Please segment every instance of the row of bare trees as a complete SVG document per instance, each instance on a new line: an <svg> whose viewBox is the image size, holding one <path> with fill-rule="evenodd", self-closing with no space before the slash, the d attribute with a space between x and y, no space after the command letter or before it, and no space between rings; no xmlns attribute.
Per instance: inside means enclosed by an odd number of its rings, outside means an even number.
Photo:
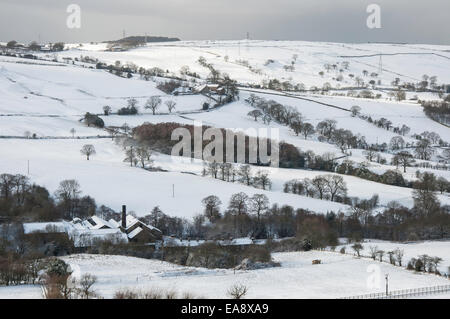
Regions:
<svg viewBox="0 0 450 319"><path fill-rule="evenodd" d="M202 171L202 175L205 176L209 175L214 178L229 182L239 182L247 186L253 186L265 190L269 190L272 184L269 177L269 173L263 170L259 170L254 174L253 174L251 165L239 165L239 166L229 163L205 162L204 167Z"/></svg>
<svg viewBox="0 0 450 319"><path fill-rule="evenodd" d="M284 184L284 193L291 193L316 198L333 201L337 201L342 202L346 196L347 192L347 187L345 182L342 176L331 174L326 175L321 175L317 176L311 179L306 178L302 180L293 180L289 181Z"/></svg>

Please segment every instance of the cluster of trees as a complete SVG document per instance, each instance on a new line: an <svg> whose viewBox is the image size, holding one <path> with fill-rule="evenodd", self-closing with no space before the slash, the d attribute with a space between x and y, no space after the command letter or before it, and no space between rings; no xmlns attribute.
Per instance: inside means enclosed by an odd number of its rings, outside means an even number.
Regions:
<svg viewBox="0 0 450 319"><path fill-rule="evenodd" d="M0 216L10 221L52 221L64 218L71 219L77 216L81 218L93 215L96 210L96 205L95 200L88 196L81 196L81 191L79 183L74 180L65 180L61 182L53 197L51 196L47 189L31 183L28 177L23 175L0 174Z"/></svg>
<svg viewBox="0 0 450 319"><path fill-rule="evenodd" d="M360 135L354 135L350 130L338 129L336 120L327 119L318 123L315 128L311 123L305 122L302 114L292 107L283 105L275 101L262 98L253 94L245 101L252 106L258 108L247 114L256 120L261 117L263 122L269 124L272 120L290 127L297 136L301 135L306 139L316 133L319 134L319 141L324 141L335 144L344 152L349 148L365 148L367 144L364 137Z"/></svg>
<svg viewBox="0 0 450 319"><path fill-rule="evenodd" d="M203 213L194 217L192 221L166 215L156 206L150 214L142 218L142 220L162 230L164 234L169 234L182 239L193 239L220 240L244 237L261 238L275 238L296 237L300 239L300 249L306 240L310 249L312 244L314 248L337 244L337 232L331 229L324 215L314 213L300 209L296 210L290 206L271 205L266 195L262 194L255 194L250 196L242 192L231 195L226 207L222 210L222 201L217 195L206 196L202 201Z"/></svg>
<svg viewBox="0 0 450 319"><path fill-rule="evenodd" d="M243 237L247 236L257 238L307 237L311 239L322 236L325 240L321 244L328 244L338 239L334 235L327 232L328 230L325 224L323 215L316 215L303 210L295 210L291 207L286 205L281 207L275 204L271 206L267 196L263 194L254 194L252 197L242 192L232 195L225 210L222 215L220 209L222 202L217 196L213 195L206 197L202 202L204 209L203 215L196 217L199 226L197 234L204 238L217 239Z"/></svg>
<svg viewBox="0 0 450 319"><path fill-rule="evenodd" d="M140 143L144 143L153 149L166 154L170 155L174 146L180 141L172 139L172 133L178 128L183 128L189 131L191 138L190 144L192 149L183 151L189 152L185 154L180 151L180 156L190 157L195 156L201 156L196 153L194 147L195 143L194 125L185 125L177 123L160 123L156 124L146 123L133 129L132 134L133 138ZM241 132L235 132L230 130L220 129L221 134L224 139L223 148L223 158L220 162L227 162L226 153L227 144L225 141L225 137L231 141L234 152L234 158L227 161L244 164L249 163L250 154L255 151L259 154L259 147L265 143L267 147L269 157L271 154L271 143L275 143L269 139L260 139L248 136ZM299 150L291 144L279 142L279 159L280 167L291 168L298 168L303 166L302 160ZM206 146L212 142L206 138L202 138L202 153ZM206 130L212 128L207 126L201 126L201 133L203 137ZM243 154L237 154L241 143L244 150ZM255 165L262 165L258 154ZM244 161L239 157L243 155ZM255 145L256 149L250 148Z"/></svg>
<svg viewBox="0 0 450 319"><path fill-rule="evenodd" d="M166 93L167 94L171 94L175 91L174 90L182 86L181 81L171 80L169 81L165 81L158 84L157 87L160 90Z"/></svg>
<svg viewBox="0 0 450 319"><path fill-rule="evenodd" d="M256 121L258 118L262 118L263 122L269 124L273 120L277 121L277 122L288 126L292 123L298 121L302 119L302 115L294 108L290 106L286 106L279 103L273 100L267 100L258 96L252 93L249 98L245 100L250 105L257 108L261 112L250 112L248 115L254 117Z"/></svg>
<svg viewBox="0 0 450 319"><path fill-rule="evenodd" d="M407 82L401 83L399 78L398 77L394 79L391 83L391 85L398 88L399 89L403 89L413 91L423 92L424 91L440 91L444 89L443 85L439 85L437 82L437 76L430 76L426 74L424 74L421 81L415 83L413 82Z"/></svg>
<svg viewBox="0 0 450 319"><path fill-rule="evenodd" d="M127 106L122 108L118 110L118 115L134 115L138 114L139 110L138 102L135 98L131 98L127 100ZM152 96L148 98L144 106L145 109L150 109L154 116L160 107L162 103L162 99L157 96ZM177 103L171 100L167 100L164 104L165 104L170 114L174 110ZM106 111L104 109L106 115Z"/></svg>
<svg viewBox="0 0 450 319"><path fill-rule="evenodd" d="M306 178L302 180L293 180L289 181L284 184L284 193L291 193L316 198L333 201L339 202L343 202L346 196L347 192L347 187L345 182L342 176L329 174L330 175L321 175L317 176L311 180L311 179Z"/></svg>
<svg viewBox="0 0 450 319"><path fill-rule="evenodd" d="M9 286L16 285L31 284L35 284L38 279L39 275L39 271L41 270L40 263L36 258L26 257L20 256L19 254L9 253L5 253L3 252L0 256L0 285Z"/></svg>
<svg viewBox="0 0 450 319"><path fill-rule="evenodd" d="M92 299L98 297L93 288L94 285L97 281L97 277L88 273L84 274L79 278L75 278L69 281L69 277L73 274L70 270L69 265L60 259L52 258L47 260L42 267L44 274L42 277L44 296L47 299Z"/></svg>
<svg viewBox="0 0 450 319"><path fill-rule="evenodd" d="M50 45L50 49L53 51L63 51L66 45L62 42L57 42ZM33 51L40 51L42 46L35 41L33 41L26 47L30 50ZM18 42L14 40L12 40L7 42L6 47L10 49L14 49L18 47L24 47L21 45L19 46Z"/></svg>
<svg viewBox="0 0 450 319"><path fill-rule="evenodd" d="M293 91L302 92L306 90L305 84L301 83L293 83L290 81L281 81L277 79L271 79L269 80L263 80L261 85L254 85L251 87L258 88L262 88L274 90L279 91ZM289 67L287 71L289 71L293 69Z"/></svg>
<svg viewBox="0 0 450 319"><path fill-rule="evenodd" d="M205 162L204 167L202 173L203 176L209 175L214 178L229 182L235 182L237 181L248 186L252 186L263 189L263 190L270 189L272 184L269 178L269 174L267 171L259 170L254 175L250 165L241 165L237 167L231 163L227 163Z"/></svg>
<svg viewBox="0 0 450 319"><path fill-rule="evenodd" d="M389 263L393 265L397 265L401 267L403 263L404 252L405 251L398 248L394 250L390 251L385 251L380 249L376 246L370 246L369 249L370 253L370 257L374 260L378 260L377 259L381 262L383 262L383 257L387 254L389 257ZM356 250L355 248L356 244L352 247L355 251ZM362 244L361 247L362 249Z"/></svg>
<svg viewBox="0 0 450 319"><path fill-rule="evenodd" d="M439 269L438 271L439 266L443 260L442 258L435 256L430 256L426 254L424 254L417 257L418 258L413 258L408 262L407 269L409 270L413 270L419 272L424 272L433 273L437 275L440 275Z"/></svg>
<svg viewBox="0 0 450 319"><path fill-rule="evenodd" d="M141 168L148 169L152 168L153 162L152 155L152 151L148 144L141 142L129 137L124 138L116 138L116 143L120 145L124 151L126 156L123 162L129 162L131 167L136 166L134 167L140 166Z"/></svg>
<svg viewBox="0 0 450 319"><path fill-rule="evenodd" d="M31 183L28 177L23 175L1 174L0 177L0 216L9 220L23 219L34 220L54 220L61 216L57 209L55 204L48 191L44 188Z"/></svg>
<svg viewBox="0 0 450 319"><path fill-rule="evenodd" d="M421 101L421 105L423 106L425 114L432 119L438 122L446 125L450 125L450 93L441 101Z"/></svg>
<svg viewBox="0 0 450 319"><path fill-rule="evenodd" d="M369 169L366 163L357 163L350 160L345 160L336 166L336 173L354 176L368 180L389 185L404 187L410 187L412 186L410 182L406 181L401 173L395 170L388 170L382 174L378 174L369 170Z"/></svg>
<svg viewBox="0 0 450 319"><path fill-rule="evenodd" d="M133 74L139 74L141 78L142 78L148 81L153 76L165 76L170 72L160 69L162 68L155 67L147 69L139 67L135 64L131 62L126 62L128 63L123 64L119 61L117 61L113 64L108 64L100 62L96 63L96 69L102 69L107 70L111 73L121 77L125 74L127 78L131 78Z"/></svg>

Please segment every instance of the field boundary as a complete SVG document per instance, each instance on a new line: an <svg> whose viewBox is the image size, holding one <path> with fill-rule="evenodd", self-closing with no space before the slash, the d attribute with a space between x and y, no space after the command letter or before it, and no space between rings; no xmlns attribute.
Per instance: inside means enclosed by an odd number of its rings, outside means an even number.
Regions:
<svg viewBox="0 0 450 319"><path fill-rule="evenodd" d="M388 294L384 293L378 293L359 295L340 298L338 299L401 299L411 297L417 297L430 295L439 294L447 292L450 292L450 285L440 285L442 286L437 286L418 288L398 290L390 291Z"/></svg>

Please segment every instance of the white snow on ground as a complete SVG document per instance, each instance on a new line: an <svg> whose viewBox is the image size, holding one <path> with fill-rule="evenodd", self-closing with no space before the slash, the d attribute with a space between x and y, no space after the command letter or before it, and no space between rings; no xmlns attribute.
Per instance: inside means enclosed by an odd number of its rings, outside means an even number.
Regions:
<svg viewBox="0 0 450 319"><path fill-rule="evenodd" d="M341 175L348 186L348 196L368 199L377 193L380 197L380 205L386 205L391 201L396 201L407 207L413 207L412 189L394 186L368 181L357 177L345 175ZM335 174L328 172L316 171L300 169L289 169L265 167L260 170L268 172L272 183L271 191L279 192L283 192L284 184L294 179L303 179L307 178L312 179L317 176L327 174ZM176 162L170 156L158 154L155 158L156 162L163 168L172 171L191 172L201 176L203 165L200 161L184 163L179 158ZM437 196L442 204L450 204L450 199L446 194ZM261 168L254 167L253 172ZM213 179L208 177L212 181Z"/></svg>
<svg viewBox="0 0 450 319"><path fill-rule="evenodd" d="M410 134L420 134L425 131L430 131L438 133L443 140L450 141L450 131L447 127L436 122L427 117L423 111L423 108L416 102L402 102L382 101L365 99L342 97L312 96L307 96L307 98L349 109L355 105L361 106L361 114L370 115L375 120L383 117L388 119L396 126L400 127L404 124L411 128ZM373 127L371 130L377 131L380 139L379 143L386 142L390 142L384 137L399 135L376 127L375 125L366 123ZM344 127L345 123L340 122L337 118L339 125ZM348 118L351 115L347 114ZM348 126L349 130L352 127Z"/></svg>
<svg viewBox="0 0 450 319"><path fill-rule="evenodd" d="M116 210L120 210L121 205L126 204L139 215L144 215L150 212L153 207L158 206L166 213L173 216L190 217L202 212L201 199L213 194L219 196L225 206L233 193L244 192L250 196L256 193L263 193L267 195L272 203L286 204L298 208L306 208L320 212L346 210L347 206L337 203L277 192L265 191L235 183L230 183L178 172L149 172L123 162L124 152L109 139L89 140L26 140L0 139L0 149L8 150L0 162L0 172L19 174L27 174L27 160L30 160L30 177L32 181L45 186L52 192L56 190L60 182L65 179L75 179L79 181L83 194L92 196L100 204L105 204ZM82 146L87 143L95 145L97 154L89 161L79 153ZM175 188L175 199L172 193L173 184Z"/></svg>
<svg viewBox="0 0 450 319"><path fill-rule="evenodd" d="M243 191L248 194L263 193L267 195L272 203L285 204L324 213L331 211L347 211L349 207L338 203L320 200L297 195L283 193L283 183L295 178L310 178L327 173L318 171L265 168L273 182L272 191L265 191L235 183L231 183L200 176L202 167L198 160L194 163L174 160L167 155L155 155L155 166L159 166L171 172L149 172L123 162L124 152L109 139L69 140L27 140L1 139L0 148L8 151L0 162L0 172L27 174L27 161L30 160L30 177L32 181L45 186L52 192L56 190L61 180L68 179L75 179L79 181L84 194L94 197L98 204L104 204L118 210L122 204L126 204L139 215L147 214L153 207L158 206L166 213L175 216L190 217L201 212L201 201L204 197L214 194L220 197L225 206L232 194ZM368 181L359 178L343 175L349 190L349 195L367 199L378 193L382 205L386 205L389 201L396 200L408 207L412 207L411 189L386 185ZM88 161L79 153L82 146L89 143L95 146L97 154ZM439 199L444 203L450 203L448 196L440 194ZM175 200L172 194L173 184L175 188ZM190 172L198 175L187 174L182 172Z"/></svg>
<svg viewBox="0 0 450 319"><path fill-rule="evenodd" d="M196 72L203 77L207 76L209 71L196 62L200 56L205 57L208 63L212 63L217 70L228 74L242 82L259 83L263 80L275 78L282 80L291 80L295 83L304 83L308 88L313 85L321 87L325 82L329 82L335 87L338 83L342 86L354 85L354 81L349 78L349 74L362 77L362 70L379 73L379 56L369 57L359 57L365 55L390 54L383 56L383 72L378 77L384 85L389 85L395 77L399 77L402 81L415 82L420 80L423 74L436 75L442 83L450 83L450 78L447 69L441 66L450 64L449 46L382 44L352 44L294 41L271 41L246 40L242 41L188 41L169 43L153 43L140 48L124 52L104 52L105 44L91 45L83 45L83 47L59 53L58 57L61 62L63 57L71 57L90 56L111 64L120 61L124 64L130 61L144 68L159 67L177 74L182 66L188 65L191 71ZM349 69L343 72L344 81L340 82L333 80L338 75L344 61L350 62ZM290 65L294 55L298 55L293 72L283 70L285 65ZM324 67L325 63L338 65L337 69L326 72ZM259 73L251 72L248 67L238 63L244 59L253 69L261 70ZM325 72L323 78L319 74L320 70ZM365 81L369 81L370 77L364 77ZM270 58L272 63L266 64Z"/></svg>
<svg viewBox="0 0 450 319"><path fill-rule="evenodd" d="M205 96L189 96L169 97L155 88L155 83L134 79L128 80L97 70L68 65L62 66L49 63L29 64L5 62L0 58L0 115L9 115L0 117L0 135L23 136L26 131L39 137L46 136L71 137L70 128L76 129L75 137L106 135L105 131L87 127L78 121L85 112L101 112L104 104L112 105L114 110L125 105L128 97L138 98L141 107L148 96L159 95L164 99L173 98L177 103L176 111L183 113L130 116L103 116L106 125L120 126L127 122L131 127L145 123L176 122L186 124L202 123L210 126L228 128L268 128L265 124L253 120L246 115L252 108L243 101L250 93L243 92L239 101L208 112L198 112ZM110 140L56 140L51 141L3 140L0 143L7 152L3 156L0 165L1 172L26 173L27 160L31 165L31 177L34 182L43 184L53 192L62 179L73 178L80 182L84 193L95 197L99 203L116 208L125 202L134 204L134 210L143 215L157 205L170 215L191 216L200 212L200 200L206 196L217 193L226 204L231 194L244 190L250 194L262 191L244 186L180 173L187 172L200 173L201 167L193 164L177 166L162 158L157 164L174 172L166 173L149 173L140 169L127 167L123 160L123 153ZM354 132L363 134L369 142L388 142L394 134L356 118L352 118L348 112L311 102L288 97L261 95L295 107L313 124L327 118L337 119L339 127L350 129ZM283 183L294 178L310 178L325 173L300 170L270 170L274 189L267 193L273 203L286 204L321 212L347 210L344 205L282 193ZM363 112L386 117L401 124L405 113L418 133L425 126L439 132L443 138L449 137L449 129L445 130L422 114L419 106L413 104L369 101L362 101ZM350 195L365 198L378 194L383 205L395 199L407 207L412 205L411 190L374 183L345 175ZM284 126L272 122L271 127L279 129L279 138L304 150L311 150L319 154L330 152L339 155L341 151L333 145L317 141L317 136L306 139L297 136ZM82 144L94 143L98 154L89 163L79 154ZM349 108L354 101L349 98L312 98ZM351 158L359 162L364 161L362 153L356 150ZM415 169L410 168L405 177L413 180ZM439 196L443 203L448 203L449 197ZM176 192L175 201L172 196L173 184ZM376 165L374 171L387 169ZM446 176L445 171L434 171L440 175ZM197 185L189 189L185 185Z"/></svg>
<svg viewBox="0 0 450 319"><path fill-rule="evenodd" d="M364 249L361 251L361 255L366 256L370 256L370 247L374 246L378 247L378 250L382 250L386 252L394 250L398 248L404 251L403 265L406 266L408 262L411 258L416 258L420 255L428 254L431 257L439 257L443 259L438 269L443 273L450 273L450 241L430 241L418 242L400 243L385 241L370 239L365 239L362 244ZM346 247L346 253L352 253L351 244L349 245L342 245L337 247L335 251L339 251L339 248ZM390 258L386 255L383 259L387 260Z"/></svg>
<svg viewBox="0 0 450 319"><path fill-rule="evenodd" d="M233 284L240 283L246 285L249 289L246 298L336 298L384 291L384 274L389 273L390 279L390 289L395 290L448 284L448 280L437 276L425 274L418 274L383 263L375 262L363 258L359 259L351 256L328 252L314 252L277 253L273 255L274 260L281 263L281 267L247 271L238 271L234 274L233 270L195 268L180 266L160 261L118 256L77 255L62 258L77 270L79 274L90 273L98 277L98 283L93 287L96 292L107 298L111 298L117 290L127 288L142 290L163 288L173 290L180 293L189 292L195 295L207 298L227 298L227 291ZM378 265L381 271L380 287L373 289L368 288L367 281L369 274L367 270L368 266L373 264ZM323 264L319 265L311 265L314 259L320 259Z"/></svg>
<svg viewBox="0 0 450 319"><path fill-rule="evenodd" d="M42 299L43 296L41 288L39 285L22 285L18 286L0 286L0 299Z"/></svg>

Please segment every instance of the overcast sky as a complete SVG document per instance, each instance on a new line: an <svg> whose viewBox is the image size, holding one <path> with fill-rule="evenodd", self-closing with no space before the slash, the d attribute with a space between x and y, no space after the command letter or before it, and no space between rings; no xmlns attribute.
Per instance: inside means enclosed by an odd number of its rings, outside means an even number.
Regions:
<svg viewBox="0 0 450 319"><path fill-rule="evenodd" d="M15 40L26 43L41 38L42 42L84 42L110 40L121 38L124 29L127 35L157 35L178 37L184 40L209 39L213 40L228 39L244 39L248 31L252 39L297 40L348 42L370 42L368 41L450 44L450 0L258 0L13 0L0 0L0 41ZM380 4L382 29L369 29L366 25L367 16L366 7L372 3ZM78 4L81 8L81 29L69 29L66 25L68 4Z"/></svg>

